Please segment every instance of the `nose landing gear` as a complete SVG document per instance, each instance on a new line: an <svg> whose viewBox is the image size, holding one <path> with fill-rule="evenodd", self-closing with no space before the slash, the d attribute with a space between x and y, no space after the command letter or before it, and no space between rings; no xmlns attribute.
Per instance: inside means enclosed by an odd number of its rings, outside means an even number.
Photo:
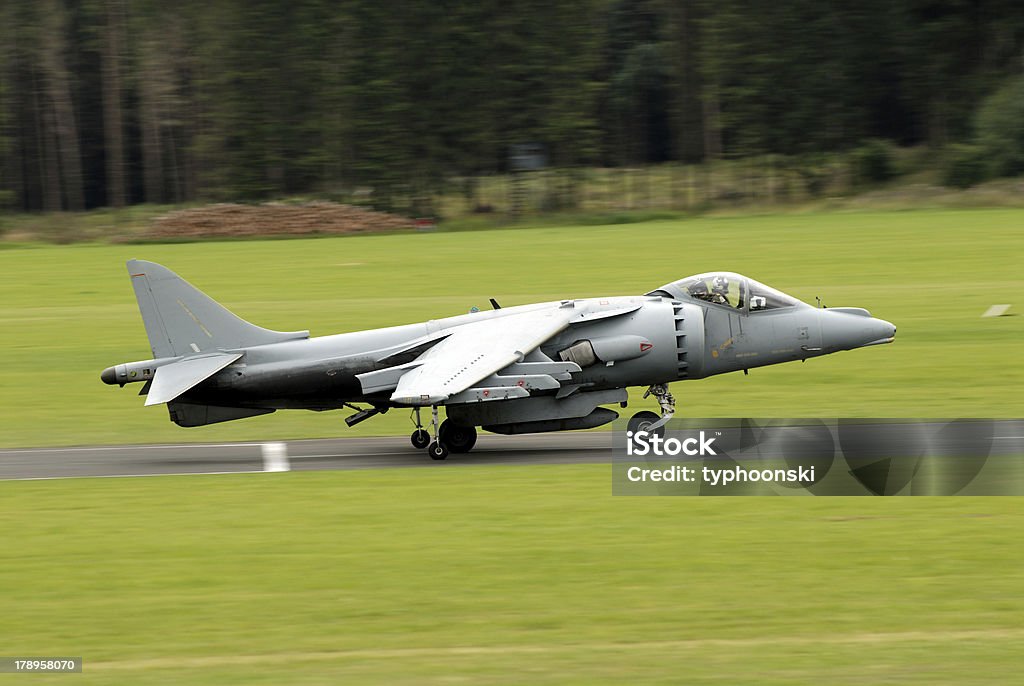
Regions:
<svg viewBox="0 0 1024 686"><path fill-rule="evenodd" d="M664 427L675 414L675 398L669 391L666 384L656 384L649 387L642 398L653 395L658 402L662 413L660 419L656 413L648 411L642 411L634 414L628 423L628 429L632 431L645 431L663 436L665 432Z"/></svg>
<svg viewBox="0 0 1024 686"><path fill-rule="evenodd" d="M656 434L663 437L664 433L664 429L652 429L653 425L660 421L659 415L653 412L644 410L636 413L628 420L627 430L635 434L639 432L646 432L649 434Z"/></svg>

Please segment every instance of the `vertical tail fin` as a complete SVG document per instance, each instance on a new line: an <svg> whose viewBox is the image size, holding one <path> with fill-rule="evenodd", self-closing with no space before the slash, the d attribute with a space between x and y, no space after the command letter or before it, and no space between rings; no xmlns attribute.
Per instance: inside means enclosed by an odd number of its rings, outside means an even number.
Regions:
<svg viewBox="0 0 1024 686"><path fill-rule="evenodd" d="M179 356L223 349L235 349L304 338L308 338L308 332L280 332L261 328L238 317L170 270L156 263L139 260L129 260L127 265L154 358Z"/></svg>

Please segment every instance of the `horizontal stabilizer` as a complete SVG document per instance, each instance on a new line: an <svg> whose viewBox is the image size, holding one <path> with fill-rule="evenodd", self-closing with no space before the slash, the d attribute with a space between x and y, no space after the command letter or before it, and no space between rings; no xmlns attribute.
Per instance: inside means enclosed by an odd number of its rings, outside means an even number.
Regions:
<svg viewBox="0 0 1024 686"><path fill-rule="evenodd" d="M242 353L221 353L190 358L164 366L159 367L156 372L145 404L146 406L164 403L171 401L214 374L242 357Z"/></svg>

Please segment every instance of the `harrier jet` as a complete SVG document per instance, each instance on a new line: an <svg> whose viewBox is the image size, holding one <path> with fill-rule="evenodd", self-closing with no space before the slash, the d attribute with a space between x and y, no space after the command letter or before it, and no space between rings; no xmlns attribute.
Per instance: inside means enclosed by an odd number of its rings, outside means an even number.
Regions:
<svg viewBox="0 0 1024 686"><path fill-rule="evenodd" d="M672 282L643 295L566 300L502 308L492 299L493 309L412 324L319 337L265 329L244 321L165 267L133 259L127 265L154 358L105 368L100 377L107 384L142 382L147 405L167 404L171 420L180 426L193 427L271 413L279 409L329 410L347 408L355 412L345 419L350 426L395 408L412 408L415 426L411 443L438 461L473 448L479 427L494 433L512 434L582 429L608 424L619 416L605 405L627 406L627 387L642 387L660 403L661 415L639 411L630 421L631 429L657 431L673 416L676 404L667 384L892 342L897 328L860 308L816 308L747 277L727 272L703 274ZM429 432L421 420L422 409L430 410ZM445 406L446 420L439 422L440 406Z"/></svg>

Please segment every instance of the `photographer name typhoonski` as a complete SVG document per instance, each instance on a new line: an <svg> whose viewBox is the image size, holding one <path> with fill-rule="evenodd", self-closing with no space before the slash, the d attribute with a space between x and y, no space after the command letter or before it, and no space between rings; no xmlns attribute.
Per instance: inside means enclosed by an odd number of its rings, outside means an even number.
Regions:
<svg viewBox="0 0 1024 686"><path fill-rule="evenodd" d="M705 466L699 468L674 465L663 469L652 469L635 466L629 467L626 475L630 482L685 482L690 483L701 482L710 486L723 486L735 483L752 483L756 482L781 483L796 485L810 485L815 483L815 467L800 467L792 469L750 469L742 467L713 468Z"/></svg>

